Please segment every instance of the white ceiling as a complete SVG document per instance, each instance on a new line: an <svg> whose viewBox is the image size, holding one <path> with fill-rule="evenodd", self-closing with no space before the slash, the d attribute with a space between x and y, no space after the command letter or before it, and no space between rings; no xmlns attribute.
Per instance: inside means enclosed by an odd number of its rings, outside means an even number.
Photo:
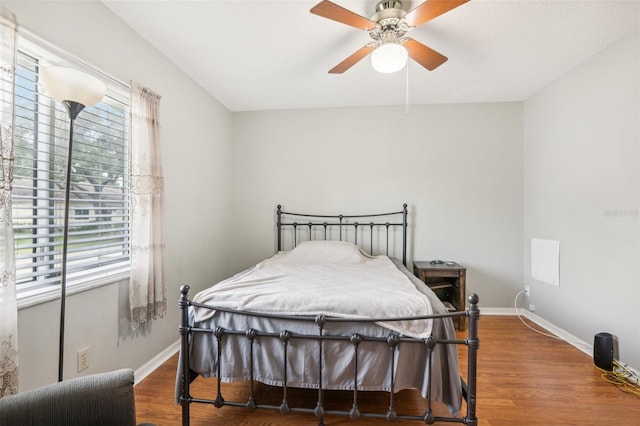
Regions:
<svg viewBox="0 0 640 426"><path fill-rule="evenodd" d="M448 57L448 61L434 71L429 71L410 60L408 75L404 70L390 76L373 71L368 56L342 75L328 74L328 70L371 40L366 32L312 14L308 11L320 0L232 0L169 1L147 0L102 0L106 6L232 111L329 107L417 104L522 101L640 25L640 0L473 0L411 31L408 35ZM367 18L373 15L377 0L332 0L338 4ZM403 1L405 11L420 5L421 0Z"/></svg>

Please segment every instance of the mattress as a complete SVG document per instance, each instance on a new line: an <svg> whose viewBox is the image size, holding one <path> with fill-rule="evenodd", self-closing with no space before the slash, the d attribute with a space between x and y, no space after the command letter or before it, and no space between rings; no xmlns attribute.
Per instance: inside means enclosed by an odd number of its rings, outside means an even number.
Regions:
<svg viewBox="0 0 640 426"><path fill-rule="evenodd" d="M287 386L305 388L319 388L319 361L323 363L322 384L324 389L352 390L354 386L354 348L349 341L325 341L319 351L320 342L307 339L289 339L287 346L287 366L283 365L284 346L278 338L257 337L253 349L254 358L253 373L254 379L269 385L283 386L286 367ZM427 347L424 343L401 342L393 358L393 391L411 388L418 389L426 397L430 380L430 394L433 400L446 404L451 414L456 417L461 406L462 392L456 345L437 345L433 350L431 375L428 369ZM211 333L196 333L191 334L190 357L190 369L204 377L216 377L219 365L221 380L228 382L251 380L249 356L251 348L248 338L241 335L224 335L219 359L217 338ZM269 333L279 333L284 330L299 334L319 335L319 328L315 323L246 315L221 311L195 312L191 308L190 316L193 327L212 329L219 327L229 330L246 330L253 329ZM392 391L391 373L392 353L385 343L364 341L358 346L358 390ZM385 338L392 333L403 333L386 323L364 323L348 321L339 323L329 322L324 325L323 334L334 336L350 336L354 333L367 336ZM429 314L446 314L447 310L434 293L395 259L387 258L394 268L420 297L427 301ZM456 339L452 318L429 319L428 333L439 339ZM194 298L217 306L214 297L203 298L201 293ZM236 276L246 277L250 269Z"/></svg>

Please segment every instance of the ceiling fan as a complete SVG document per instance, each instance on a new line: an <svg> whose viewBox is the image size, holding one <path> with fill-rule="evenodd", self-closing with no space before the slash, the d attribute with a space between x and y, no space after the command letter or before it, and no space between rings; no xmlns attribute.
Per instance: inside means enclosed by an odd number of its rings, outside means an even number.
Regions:
<svg viewBox="0 0 640 426"><path fill-rule="evenodd" d="M311 9L311 13L360 29L368 31L370 36L374 41L366 44L333 68L328 72L334 74L342 74L373 51L372 62L374 69L381 72L389 73L398 71L404 67L408 56L428 70L433 70L444 63L448 58L414 39L405 36L410 30L431 20L469 1L470 0L427 0L408 13L402 9L401 1L381 0L376 7L376 12L370 19L366 18L327 0L323 0Z"/></svg>

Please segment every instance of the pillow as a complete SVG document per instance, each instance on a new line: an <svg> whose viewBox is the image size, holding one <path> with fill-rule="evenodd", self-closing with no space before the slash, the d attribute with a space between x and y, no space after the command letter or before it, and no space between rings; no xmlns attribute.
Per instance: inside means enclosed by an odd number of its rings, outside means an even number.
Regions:
<svg viewBox="0 0 640 426"><path fill-rule="evenodd" d="M321 263L324 264L328 263L335 264L350 264L361 263L367 260L370 256L362 251L361 249L352 243L344 241L330 241L318 240L316 241L306 241L297 245L294 249L286 253L283 260L288 263L297 264Z"/></svg>

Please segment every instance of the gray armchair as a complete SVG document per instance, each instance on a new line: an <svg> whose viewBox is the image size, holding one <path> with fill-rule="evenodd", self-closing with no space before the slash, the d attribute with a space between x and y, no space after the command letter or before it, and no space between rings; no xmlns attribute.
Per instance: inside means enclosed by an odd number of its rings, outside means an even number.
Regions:
<svg viewBox="0 0 640 426"><path fill-rule="evenodd" d="M0 425L7 426L69 426L80 425L103 426L136 426L134 389L134 373L129 368L115 371L76 378L53 384L0 399Z"/></svg>

